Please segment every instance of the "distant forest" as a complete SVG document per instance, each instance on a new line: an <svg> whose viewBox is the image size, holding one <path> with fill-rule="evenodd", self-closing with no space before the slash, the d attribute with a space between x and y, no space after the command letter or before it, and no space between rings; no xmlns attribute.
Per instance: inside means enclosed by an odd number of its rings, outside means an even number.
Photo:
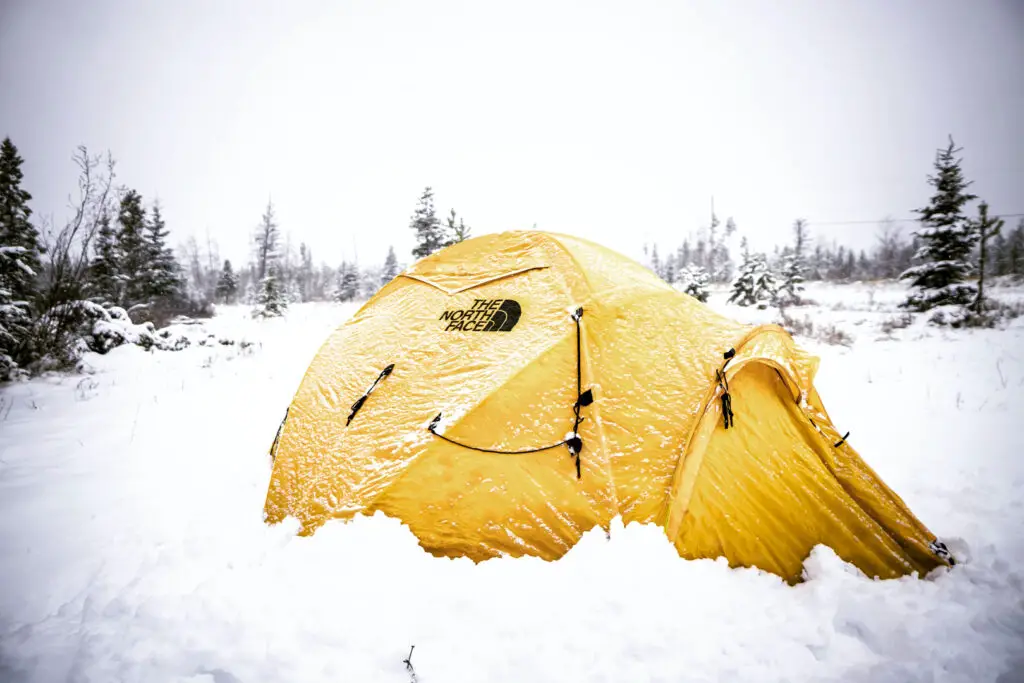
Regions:
<svg viewBox="0 0 1024 683"><path fill-rule="evenodd" d="M247 304L256 316L280 316L292 302L366 300L404 268L392 246L379 262L315 261L312 246L294 241L278 219L272 202L254 213L250 252L242 258L223 258L214 239L190 237L173 249L160 203L117 181L114 159L79 148L73 159L79 170L78 189L68 217L58 224L33 219L30 194L23 188L22 157L9 137L0 147L0 381L22 373L73 366L83 347L83 334L99 321L122 320L158 328L178 317L211 315L213 304ZM734 302L798 303L803 280L851 281L902 277L920 292L908 299L908 307L921 311L947 302L982 310L982 287L964 284L976 275L1024 277L1024 218L1008 231L982 202L978 218L968 217L962 209L978 197L967 193L952 140L936 157L936 174L928 179L937 192L929 206L919 210L920 224L906 237L892 221L880 220L873 248L855 251L835 242L813 244L805 219L794 220L792 240L768 253L751 253L745 235L731 218L722 223L714 216L670 249L653 245L644 246L646 265L662 279L704 301L707 282L732 283ZM408 227L415 234L414 260L471 237L471 230L452 208L442 222L435 210L432 189L427 186L416 203Z"/></svg>

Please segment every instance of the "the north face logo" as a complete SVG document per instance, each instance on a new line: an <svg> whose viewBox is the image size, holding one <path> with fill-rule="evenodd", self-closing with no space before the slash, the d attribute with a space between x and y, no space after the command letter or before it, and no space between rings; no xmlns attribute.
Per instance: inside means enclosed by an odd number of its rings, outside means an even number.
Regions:
<svg viewBox="0 0 1024 683"><path fill-rule="evenodd" d="M520 319L521 313L521 306L517 301L509 299L497 299L491 300L475 299L473 305L468 309L445 310L439 320L448 322L445 331L511 331Z"/></svg>

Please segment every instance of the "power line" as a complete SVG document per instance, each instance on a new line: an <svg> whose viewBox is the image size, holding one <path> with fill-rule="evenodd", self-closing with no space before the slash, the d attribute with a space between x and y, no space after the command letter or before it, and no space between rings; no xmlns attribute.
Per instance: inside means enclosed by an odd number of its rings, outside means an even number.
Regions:
<svg viewBox="0 0 1024 683"><path fill-rule="evenodd" d="M808 220L808 225L827 226L853 225L864 224L876 224L891 222L893 223L920 222L920 218L881 218L883 219L869 220L837 221L820 221ZM1009 218L1024 217L1024 213L1009 213L997 215L993 217L1000 218Z"/></svg>

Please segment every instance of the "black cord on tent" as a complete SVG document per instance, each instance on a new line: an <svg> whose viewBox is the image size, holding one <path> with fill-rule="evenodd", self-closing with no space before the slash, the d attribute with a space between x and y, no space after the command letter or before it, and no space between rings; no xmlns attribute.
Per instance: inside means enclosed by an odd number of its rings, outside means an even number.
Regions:
<svg viewBox="0 0 1024 683"><path fill-rule="evenodd" d="M839 441L834 444L834 447L837 448L844 444L849 436L851 432L849 430L847 433L843 435Z"/></svg>
<svg viewBox="0 0 1024 683"><path fill-rule="evenodd" d="M576 341L577 361L576 366L577 388L577 400L573 406L574 418L574 424L570 436L559 442L545 446L514 451L484 448L462 443L437 432L436 428L442 417L442 413L438 414L428 426L428 430L435 436L445 441L467 449L486 453L515 455L535 453L553 449L563 446L567 447L571 456L575 459L577 478L581 479L581 466L580 457L583 447L583 443L578 431L579 426L585 418L581 417L581 409L592 404L594 400L592 388L582 392L581 349L581 330L580 321L583 315L583 307L578 307L571 316L576 325Z"/></svg>
<svg viewBox="0 0 1024 683"><path fill-rule="evenodd" d="M357 413L363 406L370 395L381 381L390 375L396 365L392 363L383 369L377 378L364 394L352 405L351 410L346 422L346 427L350 424Z"/></svg>
<svg viewBox="0 0 1024 683"><path fill-rule="evenodd" d="M540 447L514 451L483 448L459 442L448 437L436 431L436 427L443 415L440 412L429 424L428 429L433 435L443 440L458 446L474 451L495 454L517 455L535 453L553 449L568 444L568 439L549 445Z"/></svg>

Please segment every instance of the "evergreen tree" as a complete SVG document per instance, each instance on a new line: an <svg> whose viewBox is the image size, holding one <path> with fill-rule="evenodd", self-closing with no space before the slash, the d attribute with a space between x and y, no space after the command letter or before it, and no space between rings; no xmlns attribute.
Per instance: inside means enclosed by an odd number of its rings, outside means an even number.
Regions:
<svg viewBox="0 0 1024 683"><path fill-rule="evenodd" d="M243 302L247 305L256 306L259 298L259 285L253 277L248 277L244 289Z"/></svg>
<svg viewBox="0 0 1024 683"><path fill-rule="evenodd" d="M678 272L676 263L672 253L670 252L666 258L663 267L664 274L663 278L667 283L672 284L676 283L678 279Z"/></svg>
<svg viewBox="0 0 1024 683"><path fill-rule="evenodd" d="M135 190L128 190L121 200L118 216L118 225L117 242L119 253L119 278L121 282L119 305L127 309L146 300L145 294L149 287L147 275L150 258L149 246L146 240L146 213L142 203L141 195Z"/></svg>
<svg viewBox="0 0 1024 683"><path fill-rule="evenodd" d="M657 244L654 244L651 250L650 261L650 270L660 277L663 277L662 265L659 256Z"/></svg>
<svg viewBox="0 0 1024 683"><path fill-rule="evenodd" d="M254 234L254 238L256 257L256 277L261 283L272 267L276 265L279 258L280 237L279 228L275 216L272 202L268 200L268 205L259 225Z"/></svg>
<svg viewBox="0 0 1024 683"><path fill-rule="evenodd" d="M864 249L862 249L859 254L856 271L858 279L873 279L874 275L873 275L870 261Z"/></svg>
<svg viewBox="0 0 1024 683"><path fill-rule="evenodd" d="M970 256L976 238L970 222L963 213L964 204L977 198L967 192L970 182L966 181L960 168L961 160L955 156L960 151L950 137L948 148L937 152L934 166L937 174L929 177L928 182L935 190L928 206L915 211L921 216L921 227L915 234L921 239L921 246L915 257L920 263L904 271L900 278L911 281L912 291L902 306L921 311L948 304L968 305L976 298L976 289L964 281L972 272Z"/></svg>
<svg viewBox="0 0 1024 683"><path fill-rule="evenodd" d="M381 286L382 270L381 266L369 266L361 269L357 267L357 298L361 300L367 300L378 292Z"/></svg>
<svg viewBox="0 0 1024 683"><path fill-rule="evenodd" d="M93 301L105 306L115 305L120 300L121 280L120 262L121 260L116 231L111 223L109 214L104 213L99 218L97 231L93 242L94 256L89 265L88 272L88 291Z"/></svg>
<svg viewBox="0 0 1024 683"><path fill-rule="evenodd" d="M687 264L679 273L679 282L681 283L683 292L695 298L702 303L706 303L709 296L707 285L709 277L707 272L700 266L692 264Z"/></svg>
<svg viewBox="0 0 1024 683"><path fill-rule="evenodd" d="M880 222L876 237L876 244L874 255L877 267L877 275L884 278L896 278L904 269L901 263L901 255L905 246L901 239L899 229L896 224L890 217Z"/></svg>
<svg viewBox="0 0 1024 683"><path fill-rule="evenodd" d="M410 223L410 228L415 232L416 244L412 252L413 256L418 259L429 255L437 251L446 245L446 240L440 223L436 217L435 213L432 189L428 186L424 190Z"/></svg>
<svg viewBox="0 0 1024 683"><path fill-rule="evenodd" d="M447 226L446 224L448 238L447 239L446 245L452 245L464 241L470 237L470 228L465 225L463 219L459 218L456 224L456 213L454 209L451 209L450 214L447 219Z"/></svg>
<svg viewBox="0 0 1024 683"><path fill-rule="evenodd" d="M726 241L730 237L737 231L737 225L732 217L728 217L723 233L719 232L720 223L716 216L713 212L711 223L709 227L709 234L707 260L707 267L711 280L715 282L723 282L728 281L733 265L731 261Z"/></svg>
<svg viewBox="0 0 1024 683"><path fill-rule="evenodd" d="M385 285L397 276L400 272L394 248L389 246L388 253L386 257L381 275L381 286Z"/></svg>
<svg viewBox="0 0 1024 683"><path fill-rule="evenodd" d="M979 261L979 275L977 293L974 304L975 313L981 313L984 306L984 283L987 253L986 248L988 240L999 234L1004 224L1003 219L996 217L988 217L988 204L983 201L979 206L979 216L973 223L972 227L979 241L980 248Z"/></svg>
<svg viewBox="0 0 1024 683"><path fill-rule="evenodd" d="M680 270L692 264L692 258L690 245L688 240L684 240L678 251L677 257L679 268Z"/></svg>
<svg viewBox="0 0 1024 683"><path fill-rule="evenodd" d="M760 308L765 308L768 302L774 300L776 292L775 281L768 267L766 255L762 254L751 255L747 252L738 274L734 280L728 302L743 306L756 305Z"/></svg>
<svg viewBox="0 0 1024 683"><path fill-rule="evenodd" d="M1012 231L1007 239L1004 251L1005 256L1002 260L1003 265L1000 267L1004 274L1018 276L1024 275L1024 219L1021 219L1016 228Z"/></svg>
<svg viewBox="0 0 1024 683"><path fill-rule="evenodd" d="M144 237L145 247L148 262L142 290L144 297L151 301L158 299L174 297L181 292L182 280L178 263L171 249L167 246L166 241L169 232L166 228L159 203L154 201Z"/></svg>
<svg viewBox="0 0 1024 683"><path fill-rule="evenodd" d="M360 280L357 266L353 264L343 261L338 270L337 279L337 285L335 299L340 302L347 302L355 300L358 296Z"/></svg>
<svg viewBox="0 0 1024 683"><path fill-rule="evenodd" d="M300 295L300 300L304 302L312 300L313 296L314 282L313 284L314 277L312 256L311 249L306 246L305 243L300 243L300 270L298 276L298 287Z"/></svg>
<svg viewBox="0 0 1024 683"><path fill-rule="evenodd" d="M735 303L745 306L755 302L753 295L754 289L754 259L746 248L746 237L743 240L743 247L742 260L739 266L739 270L731 285L730 295L728 299L728 303Z"/></svg>
<svg viewBox="0 0 1024 683"><path fill-rule="evenodd" d="M719 250L720 254L719 258L720 276L721 281L726 282L730 281L735 265L730 254L727 242L737 231L737 227L733 218L729 217L726 222L723 237L719 245Z"/></svg>
<svg viewBox="0 0 1024 683"><path fill-rule="evenodd" d="M254 317L278 317L283 316L287 309L288 303L279 275L278 265L272 263L260 283L259 291L256 298L256 309L253 313Z"/></svg>
<svg viewBox="0 0 1024 683"><path fill-rule="evenodd" d="M230 260L225 260L216 287L216 293L218 300L224 303L234 303L237 297L239 286L238 278L233 271Z"/></svg>
<svg viewBox="0 0 1024 683"><path fill-rule="evenodd" d="M708 251L708 260L707 267L711 280L716 282L719 281L720 272L719 259L719 249L717 233L719 222L713 211L711 221L709 228Z"/></svg>
<svg viewBox="0 0 1024 683"><path fill-rule="evenodd" d="M778 300L781 305L797 305L802 302L800 294L804 289L805 255L808 244L808 233L806 219L797 219L793 225L794 241L792 247L784 257L781 272L781 281L778 291Z"/></svg>
<svg viewBox="0 0 1024 683"><path fill-rule="evenodd" d="M30 221L31 211L28 205L31 195L20 186L23 176L21 166L23 162L9 137L0 142L0 381L9 380L18 373L18 365L26 360L23 351L31 335L34 303L39 294L38 279L41 272L41 246L38 233Z"/></svg>
<svg viewBox="0 0 1024 683"><path fill-rule="evenodd" d="M701 239L698 239L693 253L691 262L707 271L708 269L708 264L705 241Z"/></svg>
<svg viewBox="0 0 1024 683"><path fill-rule="evenodd" d="M6 257L0 264L0 282L10 293L12 300L23 301L30 306L38 294L37 280L42 271L41 258L43 251L38 232L30 220L32 212L28 204L32 197L21 185L23 174L21 167L23 161L9 137L0 142L0 247L6 248Z"/></svg>
<svg viewBox="0 0 1024 683"><path fill-rule="evenodd" d="M827 273L828 265L828 260L823 246L819 244L815 246L813 253L810 259L810 269L808 275L808 279L819 281L823 279Z"/></svg>
<svg viewBox="0 0 1024 683"><path fill-rule="evenodd" d="M995 276L1000 276L1008 274L1008 270L1009 243L1005 235L1001 232L993 238L992 253L992 271Z"/></svg>

